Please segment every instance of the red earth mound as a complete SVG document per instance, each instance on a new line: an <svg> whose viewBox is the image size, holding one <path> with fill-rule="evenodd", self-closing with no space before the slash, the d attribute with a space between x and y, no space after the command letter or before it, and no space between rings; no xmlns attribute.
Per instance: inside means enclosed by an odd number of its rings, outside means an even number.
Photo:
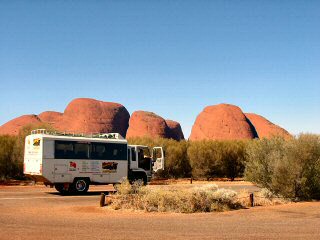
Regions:
<svg viewBox="0 0 320 240"><path fill-rule="evenodd" d="M165 120L161 117L151 112L141 111L137 111L132 114L131 118L126 108L121 104L110 102L106 102L85 98L79 98L71 101L63 113L51 111L46 111L38 115L24 115L14 119L0 126L0 134L4 134L17 135L20 129L24 126L30 124L47 123L53 126L53 128L59 131L65 131L79 133L117 132L125 137L127 132L127 137L154 137L171 138L179 141L185 138L179 123L171 120ZM239 107L228 104L220 104L206 107L198 116L193 126L189 140L194 140L211 139L215 140L242 139L251 139L256 137L267 138L276 135L287 138L292 137L287 131L264 118L256 114L250 113L244 114Z"/></svg>
<svg viewBox="0 0 320 240"><path fill-rule="evenodd" d="M217 104L219 105L208 106L198 115L194 124L191 131L190 140L201 140L205 139L220 140L243 139L251 139L257 137L254 128L251 126L246 117L240 108L236 106L228 104Z"/></svg>
<svg viewBox="0 0 320 240"><path fill-rule="evenodd" d="M292 136L284 129L274 124L265 118L259 115L252 113L245 113L246 116L254 126L256 130L259 137L260 138L269 138L273 136L280 136L286 138L291 138Z"/></svg>
<svg viewBox="0 0 320 240"><path fill-rule="evenodd" d="M98 133L115 132L119 133L125 137L128 126L130 116L126 108L122 105L117 103L109 102L105 102L92 99L84 98L78 98L71 101L65 110L63 116L62 120L56 123L55 126L56 130L65 131L80 133Z"/></svg>
<svg viewBox="0 0 320 240"><path fill-rule="evenodd" d="M12 120L8 122L0 127L0 134L6 134L17 135L20 129L25 125L39 123L47 123L53 126L53 128L59 131L63 131L79 133L97 133L116 132L125 137L128 125L130 115L124 106L117 103L98 101L98 100L83 98L78 98L70 102L62 115L62 113L50 111L44 112L38 115L25 115Z"/></svg>
<svg viewBox="0 0 320 240"><path fill-rule="evenodd" d="M169 136L169 131L170 131L164 119L154 113L145 111L135 111L131 116L129 123L129 127L127 133L127 138L138 137L157 137L168 138Z"/></svg>
<svg viewBox="0 0 320 240"><path fill-rule="evenodd" d="M171 138L178 141L183 140L184 140L184 135L182 131L180 123L177 122L172 120L166 120L166 123L169 129L170 138Z"/></svg>
<svg viewBox="0 0 320 240"><path fill-rule="evenodd" d="M38 115L39 119L43 122L45 122L53 125L58 122L62 120L63 114L59 112L51 111L45 111Z"/></svg>
<svg viewBox="0 0 320 240"><path fill-rule="evenodd" d="M0 135L6 135L4 134L13 135L18 135L20 129L25 126L31 124L37 124L41 123L41 121L38 117L37 115L24 115L13 119L1 126L0 127Z"/></svg>

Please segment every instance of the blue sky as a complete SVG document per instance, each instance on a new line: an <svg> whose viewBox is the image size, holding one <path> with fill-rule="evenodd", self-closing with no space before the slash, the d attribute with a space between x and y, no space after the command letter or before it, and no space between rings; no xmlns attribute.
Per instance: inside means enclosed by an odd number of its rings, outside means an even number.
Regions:
<svg viewBox="0 0 320 240"><path fill-rule="evenodd" d="M167 119L172 119L180 122L187 138L195 118L205 106L221 103L230 103L240 106L244 112L255 112L282 126L292 133L307 132L320 133L320 1L262 1L258 0L246 1L229 0L221 1L150 1L4 1L0 1L0 125L22 114L39 113L46 110L63 111L69 101L78 97L87 97L102 100L122 103L130 113L136 110L152 111Z"/></svg>

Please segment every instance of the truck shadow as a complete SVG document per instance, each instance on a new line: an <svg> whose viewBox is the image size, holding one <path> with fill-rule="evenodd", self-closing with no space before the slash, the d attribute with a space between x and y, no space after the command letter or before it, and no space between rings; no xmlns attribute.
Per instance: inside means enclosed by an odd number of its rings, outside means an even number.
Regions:
<svg viewBox="0 0 320 240"><path fill-rule="evenodd" d="M89 191L85 193L68 193L64 194L57 192L46 192L47 194L59 196L97 196L102 194L102 193L106 195L106 196L109 195L113 194L117 191Z"/></svg>

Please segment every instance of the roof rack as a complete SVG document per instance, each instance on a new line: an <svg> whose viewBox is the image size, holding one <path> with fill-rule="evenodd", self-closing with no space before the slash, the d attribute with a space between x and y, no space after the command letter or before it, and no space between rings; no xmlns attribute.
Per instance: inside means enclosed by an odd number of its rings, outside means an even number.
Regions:
<svg viewBox="0 0 320 240"><path fill-rule="evenodd" d="M84 133L66 132L68 131L63 132L53 131L49 131L45 129L37 129L31 131L31 135L38 134L42 134L58 136L62 136L79 137L95 138L114 139L124 139L121 134L117 133L93 133L87 134L89 133Z"/></svg>

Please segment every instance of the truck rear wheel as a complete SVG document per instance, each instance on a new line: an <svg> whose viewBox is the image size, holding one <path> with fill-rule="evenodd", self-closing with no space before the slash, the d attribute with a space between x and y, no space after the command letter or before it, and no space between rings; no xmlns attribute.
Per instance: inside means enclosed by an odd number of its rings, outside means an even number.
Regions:
<svg viewBox="0 0 320 240"><path fill-rule="evenodd" d="M64 195L68 193L69 193L69 188L70 188L69 184L59 183L55 183L57 184L54 184L56 190L62 194Z"/></svg>
<svg viewBox="0 0 320 240"><path fill-rule="evenodd" d="M71 191L75 193L86 193L88 191L89 187L90 184L88 179L82 178L76 178L71 186Z"/></svg>

